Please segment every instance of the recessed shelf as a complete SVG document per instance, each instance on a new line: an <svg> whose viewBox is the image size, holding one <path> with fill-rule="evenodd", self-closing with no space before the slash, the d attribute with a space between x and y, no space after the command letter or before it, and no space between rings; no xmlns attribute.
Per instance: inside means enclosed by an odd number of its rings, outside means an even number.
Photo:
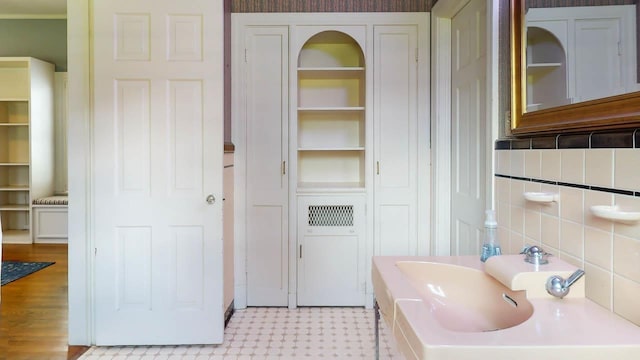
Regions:
<svg viewBox="0 0 640 360"><path fill-rule="evenodd" d="M28 102L30 98L26 97L1 97L0 100L0 102Z"/></svg>
<svg viewBox="0 0 640 360"><path fill-rule="evenodd" d="M28 185L0 185L0 191L29 191L29 189Z"/></svg>
<svg viewBox="0 0 640 360"><path fill-rule="evenodd" d="M325 151L364 151L366 147L319 147L315 148L299 148L298 151L308 151L312 152Z"/></svg>
<svg viewBox="0 0 640 360"><path fill-rule="evenodd" d="M29 230L12 229L2 230L3 240L4 242L15 243L30 242L30 234Z"/></svg>
<svg viewBox="0 0 640 360"><path fill-rule="evenodd" d="M563 65L559 62L549 62L547 63L531 63L527 64L527 68L555 68Z"/></svg>
<svg viewBox="0 0 640 360"><path fill-rule="evenodd" d="M334 107L326 106L324 107L300 107L299 106L298 111L303 112L328 112L349 111L363 111L365 108L361 106L347 107Z"/></svg>
<svg viewBox="0 0 640 360"><path fill-rule="evenodd" d="M30 206L21 204L19 205L7 204L3 204L1 205L0 206L0 211L28 211L30 210Z"/></svg>
<svg viewBox="0 0 640 360"><path fill-rule="evenodd" d="M358 182L299 182L298 185L298 193L325 192L365 192L364 183Z"/></svg>
<svg viewBox="0 0 640 360"><path fill-rule="evenodd" d="M365 68L360 66L348 67L350 66L346 66L344 67L300 67L299 66L298 71L364 71Z"/></svg>
<svg viewBox="0 0 640 360"><path fill-rule="evenodd" d="M0 162L0 166L17 166L15 167L24 166L29 166L29 163L23 162L2 162L1 164Z"/></svg>
<svg viewBox="0 0 640 360"><path fill-rule="evenodd" d="M310 67L308 68L298 68L298 77L301 79L324 79L328 77L335 79L350 79L363 80L364 76L364 67Z"/></svg>

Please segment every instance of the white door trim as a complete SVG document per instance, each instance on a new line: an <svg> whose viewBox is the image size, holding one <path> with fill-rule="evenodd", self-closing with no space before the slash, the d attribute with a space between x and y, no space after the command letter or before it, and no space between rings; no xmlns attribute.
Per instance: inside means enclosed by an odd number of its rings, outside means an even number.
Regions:
<svg viewBox="0 0 640 360"><path fill-rule="evenodd" d="M94 343L93 322L93 302L92 283L93 259L92 252L93 244L92 229L90 220L92 212L89 194L91 190L90 172L91 166L91 130L89 124L92 111L90 97L90 49L89 34L90 22L89 18L90 10L89 2L85 0L67 0L67 28L71 30L67 34L68 60L68 123L67 130L68 152L68 179L69 197L68 220L68 345L90 345Z"/></svg>
<svg viewBox="0 0 640 360"><path fill-rule="evenodd" d="M437 210L432 212L431 255L445 256L450 254L451 192L451 66L452 59L451 38L451 19L471 0L439 0L432 9L431 42L431 66L432 80L431 84L432 122L431 128L432 138L432 207ZM488 51L487 68L487 116L490 120L487 129L487 143L492 145L497 138L499 118L497 114L498 92L497 68L498 64L498 15L499 7L497 2L493 1L488 3L487 14L487 43L489 47ZM493 146L487 146L487 174L490 178L487 183L487 205L493 207Z"/></svg>

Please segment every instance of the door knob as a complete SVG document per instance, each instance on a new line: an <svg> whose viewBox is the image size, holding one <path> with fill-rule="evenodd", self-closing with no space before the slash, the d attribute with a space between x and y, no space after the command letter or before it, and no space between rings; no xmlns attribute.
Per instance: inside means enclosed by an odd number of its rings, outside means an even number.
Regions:
<svg viewBox="0 0 640 360"><path fill-rule="evenodd" d="M212 194L209 194L206 198L206 202L210 205L214 204L216 199L215 198Z"/></svg>

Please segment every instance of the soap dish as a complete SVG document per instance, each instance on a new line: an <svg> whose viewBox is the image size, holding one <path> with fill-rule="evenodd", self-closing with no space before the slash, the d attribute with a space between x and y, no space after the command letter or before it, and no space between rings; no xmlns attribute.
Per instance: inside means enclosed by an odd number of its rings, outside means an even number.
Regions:
<svg viewBox="0 0 640 360"><path fill-rule="evenodd" d="M590 209L593 214L598 217L614 221L623 222L635 222L640 220L640 212L633 212L621 211L618 206L594 205Z"/></svg>
<svg viewBox="0 0 640 360"><path fill-rule="evenodd" d="M525 199L532 202L541 203L545 203L558 202L559 200L559 195L555 193L537 192L526 192L522 195L524 195Z"/></svg>

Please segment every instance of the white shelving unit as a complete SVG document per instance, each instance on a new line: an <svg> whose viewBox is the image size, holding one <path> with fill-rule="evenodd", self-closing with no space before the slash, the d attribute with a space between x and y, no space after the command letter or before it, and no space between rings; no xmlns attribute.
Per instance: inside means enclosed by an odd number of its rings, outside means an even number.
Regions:
<svg viewBox="0 0 640 360"><path fill-rule="evenodd" d="M2 217L3 243L31 243L31 203L34 198L51 195L53 191L53 84L54 65L32 58L0 58L0 213Z"/></svg>
<svg viewBox="0 0 640 360"><path fill-rule="evenodd" d="M550 32L542 28L536 27L528 27L527 32L527 111L533 111L549 107L568 104L569 102L567 90L567 63L564 49L560 41Z"/></svg>
<svg viewBox="0 0 640 360"><path fill-rule="evenodd" d="M359 45L349 36L339 31L325 31L317 34L307 41L300 52L297 71L298 83L298 192L321 192L364 191L365 136L365 77L364 57Z"/></svg>

